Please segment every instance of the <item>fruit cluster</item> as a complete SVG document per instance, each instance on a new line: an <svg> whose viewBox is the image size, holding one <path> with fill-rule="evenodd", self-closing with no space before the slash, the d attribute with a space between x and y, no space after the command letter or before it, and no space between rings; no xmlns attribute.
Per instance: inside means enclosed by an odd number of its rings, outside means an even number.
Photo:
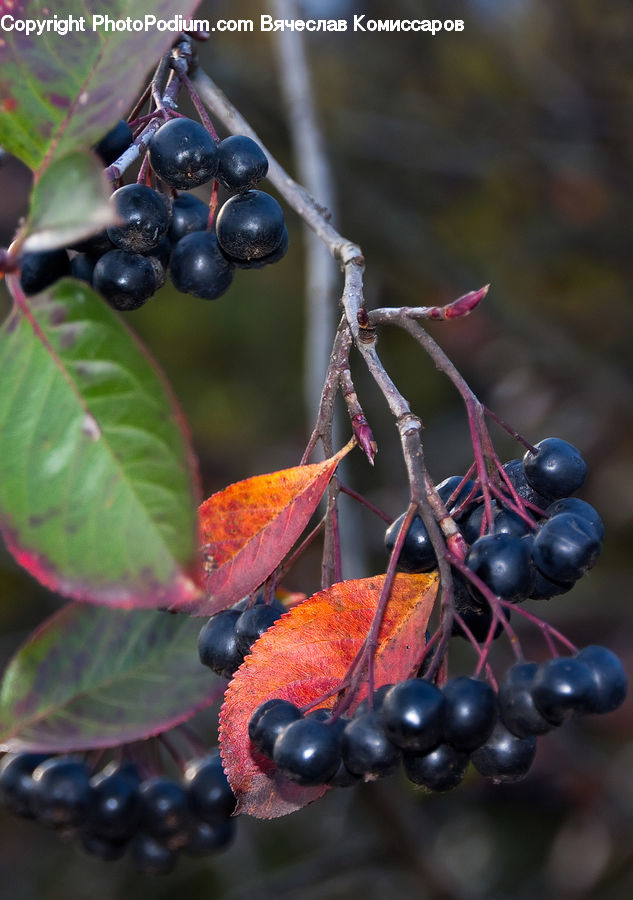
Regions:
<svg viewBox="0 0 633 900"><path fill-rule="evenodd" d="M153 134L148 147L149 164L162 185L170 189L169 194L155 190L144 183L129 184L115 190L111 198L119 222L87 240L71 245L72 259L66 249L24 254L21 260L21 286L27 296L39 292L67 274L89 283L115 308L124 312L140 308L165 282L167 269L177 290L210 300L223 295L233 280L235 268L258 268L280 260L288 249L288 235L282 209L272 196L253 187L267 174L268 160L259 145L245 135L232 136L216 143L207 130L197 121L181 117L166 122ZM118 158L133 139L128 125L123 121L94 148L106 164ZM233 194L223 203L213 224L209 207L192 193L176 193L207 183L213 178Z"/></svg>
<svg viewBox="0 0 633 900"><path fill-rule="evenodd" d="M568 496L582 486L588 469L578 449L562 439L551 437L536 443L534 452L528 450L522 459L511 460L503 466L504 500L492 499L492 520L487 519L481 489L474 481L453 475L437 486L438 493L457 523L469 547L465 564L492 594L512 603L518 603L526 599L542 599L565 593L594 565L601 551L605 528L596 510L583 500ZM455 572L455 598L457 610L477 639L485 639L490 621L490 610L485 598L474 583ZM407 572L425 572L437 566L436 556L423 520L416 515L407 533L398 560L398 569ZM385 535L385 548L391 554L405 515L392 522ZM457 623L455 633L464 634Z"/></svg>
<svg viewBox="0 0 633 900"><path fill-rule="evenodd" d="M227 846L234 836L235 822L231 817L235 807L235 798L225 777L218 752L189 762L182 784L170 778L157 776L143 778L133 763L111 763L94 775L85 761L75 756L48 756L32 753L7 753L0 764L0 803L13 815L34 820L67 836L77 837L85 852L106 861L118 860L128 852L137 868L145 874L165 874L172 870L180 852L193 857L210 855Z"/></svg>
<svg viewBox="0 0 633 900"><path fill-rule="evenodd" d="M241 664L257 639L274 624L286 610L282 603L274 596L270 604L265 603L264 596L260 594L253 605L248 606L248 600L242 600L230 609L217 613L208 620L199 632L198 649L200 662L222 677L230 678Z"/></svg>
<svg viewBox="0 0 633 900"><path fill-rule="evenodd" d="M519 662L508 670L496 693L490 685L474 677L461 676L450 679L441 689L422 677L382 687L374 693L372 708L363 700L351 719L331 716L331 710L320 708L305 715L290 701L273 697L256 709L249 723L249 736L256 750L271 759L285 777L303 786L349 786L361 780L373 780L391 773L402 763L410 781L437 792L454 788L462 781L470 761L479 773L498 782L514 782L526 776L536 753L536 737L562 725L572 714L605 713L616 709L626 697L627 679L619 658L602 646L588 646L573 657L554 658L542 664Z"/></svg>

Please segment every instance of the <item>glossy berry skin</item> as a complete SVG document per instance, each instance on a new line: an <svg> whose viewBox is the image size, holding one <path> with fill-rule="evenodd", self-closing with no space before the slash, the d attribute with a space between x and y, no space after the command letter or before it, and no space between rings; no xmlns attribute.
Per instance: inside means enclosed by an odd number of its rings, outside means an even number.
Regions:
<svg viewBox="0 0 633 900"><path fill-rule="evenodd" d="M510 535L516 537L522 537L528 534L530 529L526 521L516 513L493 502L493 519L492 528L488 530L489 533ZM464 517L464 521L460 525L463 534L466 541L472 545L480 536L482 531L482 523L484 515L484 507L481 503L469 515Z"/></svg>
<svg viewBox="0 0 633 900"><path fill-rule="evenodd" d="M507 729L502 723L498 722L486 743L473 752L471 759L474 766L482 775L492 778L496 783L520 781L527 775L536 755L536 740L535 736L518 737Z"/></svg>
<svg viewBox="0 0 633 900"><path fill-rule="evenodd" d="M167 232L170 219L170 211L166 199L151 188L142 184L130 184L120 188L113 193L110 200L114 206L121 223L107 228L107 236L118 249L133 253L141 253L153 249Z"/></svg>
<svg viewBox="0 0 633 900"><path fill-rule="evenodd" d="M218 146L218 164L217 177L221 184L230 191L241 191L252 188L264 178L268 171L268 160L261 147L250 138L244 135L233 135L221 141Z"/></svg>
<svg viewBox="0 0 633 900"><path fill-rule="evenodd" d="M193 821L193 812L188 793L181 785L170 779L156 776L145 780L140 787L140 795L142 807L141 827L144 832L164 840L189 828Z"/></svg>
<svg viewBox="0 0 633 900"><path fill-rule="evenodd" d="M151 834L139 833L133 841L131 847L131 857L137 869L142 873L148 875L162 875L170 873L174 868L177 861L177 853L169 848L157 838Z"/></svg>
<svg viewBox="0 0 633 900"><path fill-rule="evenodd" d="M472 545L466 559L466 564L490 589L495 594L511 602L527 597L532 589L534 574L530 546L519 538L506 534L491 534L477 539Z"/></svg>
<svg viewBox="0 0 633 900"><path fill-rule="evenodd" d="M178 194L171 206L171 219L167 236L174 245L187 234L191 234L195 231L206 231L209 220L209 206L193 194Z"/></svg>
<svg viewBox="0 0 633 900"><path fill-rule="evenodd" d="M173 284L179 291L209 300L216 299L226 292L233 279L234 267L221 253L216 237L212 232L200 231L185 236L174 246L170 261L170 272Z"/></svg>
<svg viewBox="0 0 633 900"><path fill-rule="evenodd" d="M277 739L288 726L302 717L298 708L289 701L277 700L276 702L266 701L270 705L264 710L265 703L255 711L249 723L249 736L255 747L267 757L272 758L274 745Z"/></svg>
<svg viewBox="0 0 633 900"><path fill-rule="evenodd" d="M187 766L185 774L186 786L192 808L197 818L212 825L229 818L234 811L236 801L226 776L223 770L221 758L219 752L215 752L207 757L195 761Z"/></svg>
<svg viewBox="0 0 633 900"><path fill-rule="evenodd" d="M504 464L502 467L508 479L513 486L518 496L522 499L537 506L540 510L545 510L550 500L541 494L532 487L528 481L525 475L522 459L513 459Z"/></svg>
<svg viewBox="0 0 633 900"><path fill-rule="evenodd" d="M150 165L156 174L166 185L181 190L188 190L206 183L216 176L218 165L218 151L214 140L204 126L194 120L183 118L176 118L167 122L156 131L150 140L148 145Z"/></svg>
<svg viewBox="0 0 633 900"><path fill-rule="evenodd" d="M49 251L26 253L20 259L20 285L26 296L32 295L44 290L61 278L70 274L70 261L67 251L62 249Z"/></svg>
<svg viewBox="0 0 633 900"><path fill-rule="evenodd" d="M459 676L448 681L442 689L445 700L443 728L444 740L457 750L464 752L471 752L486 741L493 729L497 717L495 692L489 685L478 679L465 676Z"/></svg>
<svg viewBox="0 0 633 900"><path fill-rule="evenodd" d="M177 243L182 237L193 232L206 230L209 218L209 206L193 194L181 193L172 202L172 216L167 235L171 243Z"/></svg>
<svg viewBox="0 0 633 900"><path fill-rule="evenodd" d="M256 190L249 190L244 193L234 195L225 202L219 211L216 222L216 235L222 251L230 257L240 260L260 259L274 252L282 242L285 224L283 211L275 199L267 193Z"/></svg>
<svg viewBox="0 0 633 900"><path fill-rule="evenodd" d="M243 657L237 646L235 634L235 626L241 614L238 610L229 609L220 612L210 618L201 629L198 639L198 650L201 663L223 677L230 678L243 661Z"/></svg>
<svg viewBox="0 0 633 900"><path fill-rule="evenodd" d="M605 528L602 520L597 511L588 503L581 499L573 497L568 497L555 501L545 510L549 518L562 513L570 513L585 519L595 528L599 540L603 542L605 535Z"/></svg>
<svg viewBox="0 0 633 900"><path fill-rule="evenodd" d="M382 726L381 715L376 711L370 711L351 720L345 728L341 738L341 754L344 765L352 773L370 779L384 776L395 770L401 759L401 750L388 739Z"/></svg>
<svg viewBox="0 0 633 900"><path fill-rule="evenodd" d="M405 537L398 560L398 570L408 573L428 572L437 566L437 560L426 527L419 515L415 515ZM387 528L384 541L387 553L391 554L395 545L399 531L407 513L400 516Z"/></svg>
<svg viewBox="0 0 633 900"><path fill-rule="evenodd" d="M79 825L86 819L91 799L91 790L89 772L84 763L70 757L56 757L45 760L33 773L34 786L33 793L33 803L37 819L44 824L55 827Z"/></svg>
<svg viewBox="0 0 633 900"><path fill-rule="evenodd" d="M567 593L572 589L575 583L574 581L568 582L558 582L548 578L535 566L535 576L533 585L529 597L532 599L547 599Z"/></svg>
<svg viewBox="0 0 633 900"><path fill-rule="evenodd" d="M238 649L244 656L250 653L252 646L259 637L273 625L286 611L285 606L275 597L271 604L257 604L243 611L236 623L235 630L236 642Z"/></svg>
<svg viewBox="0 0 633 900"><path fill-rule="evenodd" d="M116 248L109 238L106 229L83 240L71 244L69 249L74 250L78 253L84 253L97 258L105 253Z"/></svg>
<svg viewBox="0 0 633 900"><path fill-rule="evenodd" d="M13 815L25 818L33 818L34 813L33 809L32 796L34 784L32 777L34 769L47 759L46 755L24 752L8 753L0 761L0 804Z"/></svg>
<svg viewBox="0 0 633 900"><path fill-rule="evenodd" d="M91 285L95 266L99 258L83 253L79 253L70 260L70 276L87 283Z"/></svg>
<svg viewBox="0 0 633 900"><path fill-rule="evenodd" d="M236 829L234 820L218 821L212 824L205 821L197 822L187 842L182 848L182 852L188 856L196 858L207 856L218 852L228 846L234 838Z"/></svg>
<svg viewBox="0 0 633 900"><path fill-rule="evenodd" d="M280 245L272 252L262 257L256 257L246 260L228 256L227 257L237 268L244 269L259 269L277 262L281 260L287 253L289 246L289 236L285 224Z"/></svg>
<svg viewBox="0 0 633 900"><path fill-rule="evenodd" d="M110 166L131 145L134 139L132 130L128 123L124 120L120 120L94 147L94 151L100 158L105 166Z"/></svg>
<svg viewBox="0 0 633 900"><path fill-rule="evenodd" d="M446 505L459 486L463 479L463 476L455 475L445 479L436 486L436 490L444 503ZM459 507L470 495L476 483L472 479L468 479L464 484L450 505L449 510Z"/></svg>
<svg viewBox="0 0 633 900"><path fill-rule="evenodd" d="M577 659L586 665L590 669L596 689L591 699L590 712L603 714L613 711L624 702L627 691L627 677L623 666L619 658L611 651L603 646L591 645L582 649L577 655Z"/></svg>
<svg viewBox="0 0 633 900"><path fill-rule="evenodd" d="M139 779L128 774L123 770L109 769L91 778L92 796L86 822L86 830L90 833L109 840L122 841L131 838L136 831L141 819L141 801L139 791Z"/></svg>
<svg viewBox="0 0 633 900"><path fill-rule="evenodd" d="M418 753L425 753L437 746L441 742L442 736L443 713L445 702L442 692L434 685L422 679L410 679L393 686L386 694L381 709L382 722L385 733L392 742L402 749Z"/></svg>
<svg viewBox="0 0 633 900"><path fill-rule="evenodd" d="M450 790L456 787L461 783L467 768L469 760L469 754L462 752L445 743L424 755L405 754L403 761L405 772L409 780L430 790L440 792Z"/></svg>
<svg viewBox="0 0 633 900"><path fill-rule="evenodd" d="M507 729L519 738L545 734L558 724L562 724L563 716L554 722L545 718L536 707L532 695L532 686L539 667L536 663L527 662L514 664L506 673L499 685L498 697L499 715L501 720Z"/></svg>
<svg viewBox="0 0 633 900"><path fill-rule="evenodd" d="M544 439L535 445L536 455L527 450L523 458L524 473L529 484L541 494L552 499L567 497L581 487L586 477L587 466L578 449L566 441L553 437Z"/></svg>
<svg viewBox="0 0 633 900"><path fill-rule="evenodd" d="M601 551L601 542L593 525L586 519L571 513L560 513L545 522L534 539L532 554L536 566L547 578L560 583L573 582L585 574L595 563Z"/></svg>
<svg viewBox="0 0 633 900"><path fill-rule="evenodd" d="M531 691L535 706L547 720L556 723L573 713L582 714L592 712L597 701L598 689L590 667L577 657L551 659L540 666L534 678Z"/></svg>
<svg viewBox="0 0 633 900"><path fill-rule="evenodd" d="M154 294L156 287L155 271L151 260L141 255L120 250L113 250L101 257L95 265L92 282L94 287L112 307L120 311L131 311L140 308Z"/></svg>
<svg viewBox="0 0 633 900"><path fill-rule="evenodd" d="M281 774L298 784L305 786L314 786L326 783L337 771L340 763L339 740L334 729L314 718L305 717L291 723L280 735L275 742L273 750L273 760Z"/></svg>

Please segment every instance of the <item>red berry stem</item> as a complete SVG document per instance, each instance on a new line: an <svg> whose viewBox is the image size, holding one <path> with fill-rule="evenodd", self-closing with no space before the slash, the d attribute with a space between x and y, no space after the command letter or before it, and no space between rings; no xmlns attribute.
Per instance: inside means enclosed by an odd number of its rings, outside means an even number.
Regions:
<svg viewBox="0 0 633 900"><path fill-rule="evenodd" d="M339 480L339 487L341 492L349 496L364 506L384 521L389 525L393 522L393 518L362 495L354 490L343 484Z"/></svg>

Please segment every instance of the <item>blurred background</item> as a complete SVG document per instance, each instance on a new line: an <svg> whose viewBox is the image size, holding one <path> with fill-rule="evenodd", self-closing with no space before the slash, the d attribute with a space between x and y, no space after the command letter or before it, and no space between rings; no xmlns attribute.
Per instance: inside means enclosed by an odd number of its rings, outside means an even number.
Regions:
<svg viewBox="0 0 633 900"><path fill-rule="evenodd" d="M569 595L531 605L579 645L598 642L616 650L633 676L631 591L633 502L633 6L626 0L598 4L583 0L393 0L303 0L302 17L464 18L463 33L322 33L305 35L317 110L332 171L340 231L362 246L367 262L368 305L442 304L490 281L491 290L480 310L464 320L429 328L484 401L532 441L555 434L581 447L591 471L581 496L599 509L608 531L601 563ZM0 880L12 900L160 898L345 900L352 897L489 898L629 898L633 889L633 710L629 701L617 714L580 721L540 740L537 760L527 782L499 788L474 775L450 795L428 796L397 775L379 784L338 792L284 820L240 820L236 845L211 861L181 862L172 876L154 880L139 877L126 862L101 864L35 826L0 815ZM170 378L191 425L206 495L235 480L297 464L313 425L303 392L305 262L301 221L287 208L291 247L283 262L260 271L239 271L228 295L212 303L178 295L169 285L129 319ZM291 174L297 172L280 85L277 42L256 27L252 34L216 34L199 49L201 62ZM453 388L405 335L385 329L378 347L388 370L423 422L428 465L437 481L468 468L472 459L463 411ZM355 382L380 450L373 470L357 452L347 464L345 480L394 516L403 511L408 497L398 438L385 404L356 359ZM26 577L0 550L0 653L4 659L60 601ZM384 571L383 523L344 499L347 577ZM17 162L4 160L0 172L0 239L5 247L27 205L29 175ZM206 1L199 8L200 18L255 18L273 7L246 0ZM317 554L297 565L285 586L310 593L319 585ZM534 630L521 626L526 655L542 659L544 650ZM496 448L504 461L520 454L519 448L493 427ZM455 671L469 672L474 660L464 647L456 648ZM493 661L501 673L511 660L502 647ZM9 309L4 285L1 311Z"/></svg>

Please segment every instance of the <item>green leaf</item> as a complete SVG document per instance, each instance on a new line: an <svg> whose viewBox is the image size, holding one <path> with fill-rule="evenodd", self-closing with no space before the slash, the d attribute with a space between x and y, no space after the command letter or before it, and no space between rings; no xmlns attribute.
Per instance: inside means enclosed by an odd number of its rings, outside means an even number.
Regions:
<svg viewBox="0 0 633 900"><path fill-rule="evenodd" d="M53 162L34 185L31 200L31 210L25 232L28 236L23 246L26 251L40 251L66 246L89 234L98 232L115 221L115 213L108 201L110 189L99 161L89 152L73 152Z"/></svg>
<svg viewBox="0 0 633 900"><path fill-rule="evenodd" d="M0 690L0 746L5 750L33 749L44 752L58 752L111 746L148 737L166 730L185 720L215 700L210 672L200 664L196 650L199 622L187 617L152 611L113 610L74 603L65 607L45 622L9 662Z"/></svg>
<svg viewBox="0 0 633 900"><path fill-rule="evenodd" d="M7 280L16 306L0 331L0 521L7 545L18 561L45 585L75 599L121 606L152 607L181 603L198 592L188 573L193 570L197 543L197 486L194 463L178 409L165 382L120 318L85 284L66 278L54 287L26 301L14 276Z"/></svg>
<svg viewBox="0 0 633 900"><path fill-rule="evenodd" d="M85 31L72 31L65 35L47 32L40 36L13 31L3 31L0 53L0 145L21 159L33 170L76 149L90 147L125 114L140 91L147 74L174 40L175 33L154 28L138 31L106 31L102 28L93 31L93 14L107 15L112 19L143 19L148 13L160 19L169 19L178 14L187 17L195 10L198 2L173 0L69 0L63 6L63 17L84 18ZM48 11L36 0L27 0L15 8L16 19L52 20L53 8Z"/></svg>

